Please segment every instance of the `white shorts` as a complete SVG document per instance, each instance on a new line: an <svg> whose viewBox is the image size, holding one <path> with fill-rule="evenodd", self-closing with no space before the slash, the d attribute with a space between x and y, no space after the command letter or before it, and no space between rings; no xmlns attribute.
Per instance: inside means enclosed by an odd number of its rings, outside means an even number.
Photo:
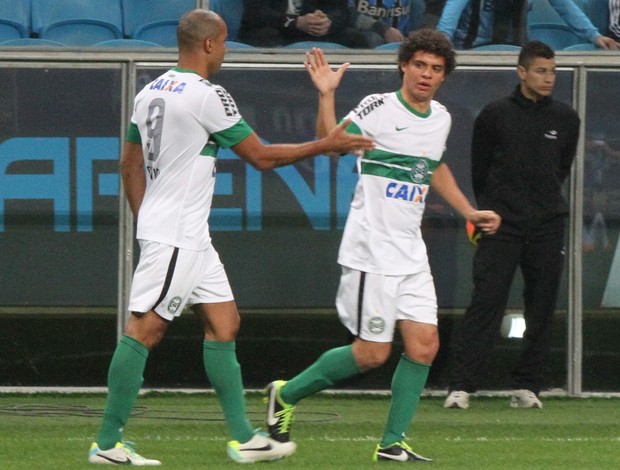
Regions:
<svg viewBox="0 0 620 470"><path fill-rule="evenodd" d="M153 310L165 319L170 320L180 315L185 307L200 303L214 303L234 300L231 288L218 254L213 247L203 251L190 251L151 241L140 240L140 259L134 274L130 295L129 308L131 312L143 313Z"/></svg>
<svg viewBox="0 0 620 470"><path fill-rule="evenodd" d="M392 276L361 272L343 266L336 301L336 305L340 320L354 336L364 340L385 343L393 341L395 327L398 320L407 320L423 323L437 325L437 302L433 279L430 272L421 272L416 274Z"/></svg>

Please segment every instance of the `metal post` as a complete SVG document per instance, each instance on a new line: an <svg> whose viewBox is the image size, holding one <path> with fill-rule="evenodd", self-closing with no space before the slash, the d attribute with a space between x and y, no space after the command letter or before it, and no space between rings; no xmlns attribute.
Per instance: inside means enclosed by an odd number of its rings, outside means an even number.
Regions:
<svg viewBox="0 0 620 470"><path fill-rule="evenodd" d="M581 118L580 135L577 154L571 172L569 242L568 308L567 369L567 389L569 395L578 396L582 394L583 326L582 275L582 240L584 176L586 96L587 73L584 65L575 69L574 92L576 109Z"/></svg>
<svg viewBox="0 0 620 470"><path fill-rule="evenodd" d="M133 271L134 219L125 195L123 183L121 178L119 196L119 253L118 280L117 313L117 340L122 336L128 319L128 308L129 296ZM128 114L132 107L133 96L136 84L136 72L135 63L131 61L123 65L123 70L121 110L121 128L120 132L121 152L128 121Z"/></svg>

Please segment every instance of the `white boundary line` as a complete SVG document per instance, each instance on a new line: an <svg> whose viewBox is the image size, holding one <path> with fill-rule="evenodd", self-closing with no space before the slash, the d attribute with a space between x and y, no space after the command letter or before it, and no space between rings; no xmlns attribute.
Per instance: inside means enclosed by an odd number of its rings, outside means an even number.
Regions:
<svg viewBox="0 0 620 470"><path fill-rule="evenodd" d="M107 393L107 387L33 387L11 386L0 386L0 394L41 394L48 393L81 394L103 394ZM541 392L542 397L598 398L620 398L620 392L585 392L577 396L570 396L567 391L562 389L554 389ZM201 394L214 394L214 389L164 388L145 388L140 390L140 395L144 395L151 392L162 393ZM332 389L321 392L322 394L339 395L374 395L381 396L390 394L390 390L349 390ZM481 390L472 395L474 396L491 397L505 397L513 395L511 390ZM431 397L444 397L448 394L446 390L425 390L422 396ZM246 389L246 393L257 393L262 392L262 389Z"/></svg>

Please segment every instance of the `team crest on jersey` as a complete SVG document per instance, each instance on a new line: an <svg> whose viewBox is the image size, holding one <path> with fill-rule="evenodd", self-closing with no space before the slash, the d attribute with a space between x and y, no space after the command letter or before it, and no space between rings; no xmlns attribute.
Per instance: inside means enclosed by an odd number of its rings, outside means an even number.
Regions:
<svg viewBox="0 0 620 470"><path fill-rule="evenodd" d="M177 296L175 296L175 297L171 299L167 307L168 312L172 314L175 314L178 310L182 302L182 301L181 297Z"/></svg>
<svg viewBox="0 0 620 470"><path fill-rule="evenodd" d="M380 334L384 331L385 327L385 320L380 317L372 317L368 322L368 329L370 333L375 334Z"/></svg>
<svg viewBox="0 0 620 470"><path fill-rule="evenodd" d="M428 163L424 160L418 160L411 169L411 178L414 183L421 184L425 182L427 178L429 171Z"/></svg>

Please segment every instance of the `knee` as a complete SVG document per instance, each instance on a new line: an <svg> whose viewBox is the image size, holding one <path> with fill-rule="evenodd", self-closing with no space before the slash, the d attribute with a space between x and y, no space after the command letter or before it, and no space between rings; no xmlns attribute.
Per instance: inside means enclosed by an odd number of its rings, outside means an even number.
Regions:
<svg viewBox="0 0 620 470"><path fill-rule="evenodd" d="M405 355L414 361L426 364L432 364L438 352L440 343L438 333L435 331L434 333L428 334L414 342L415 343L405 344Z"/></svg>
<svg viewBox="0 0 620 470"><path fill-rule="evenodd" d="M368 342L363 344L355 343L353 349L356 362L362 371L366 372L377 368L386 363L391 353L391 344L387 343L374 343L370 346Z"/></svg>
<svg viewBox="0 0 620 470"><path fill-rule="evenodd" d="M205 338L213 340L223 342L231 342L235 340L239 330L240 326L240 321L238 320L227 322L223 324L219 324L211 330L205 332Z"/></svg>
<svg viewBox="0 0 620 470"><path fill-rule="evenodd" d="M167 328L168 322L151 310L145 314L139 314L132 312L124 332L128 336L143 344L149 351L153 349L160 343L164 336Z"/></svg>

